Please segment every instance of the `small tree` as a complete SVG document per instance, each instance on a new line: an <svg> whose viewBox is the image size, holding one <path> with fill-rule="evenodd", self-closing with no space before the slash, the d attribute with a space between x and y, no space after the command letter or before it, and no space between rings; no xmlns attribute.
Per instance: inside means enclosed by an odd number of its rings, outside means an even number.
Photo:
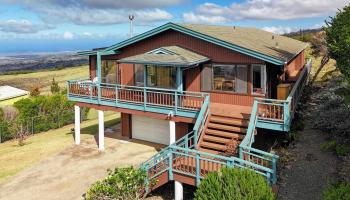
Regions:
<svg viewBox="0 0 350 200"><path fill-rule="evenodd" d="M337 67L340 71L345 77L346 79L350 80L350 23L350 5L349 5L340 10L336 13L335 17L330 17L330 21L326 21L326 28L325 26L327 46L331 57L336 60L337 64L336 63Z"/></svg>
<svg viewBox="0 0 350 200"><path fill-rule="evenodd" d="M195 200L219 200L226 199L249 200L271 200L275 199L275 197L270 186L269 186L264 177L258 174L251 170L246 169L232 168L222 168L219 172L215 172L208 174L206 178L201 182L198 188L195 193Z"/></svg>
<svg viewBox="0 0 350 200"><path fill-rule="evenodd" d="M59 93L60 92L60 88L58 84L55 80L54 77L51 84L51 92L52 94Z"/></svg>

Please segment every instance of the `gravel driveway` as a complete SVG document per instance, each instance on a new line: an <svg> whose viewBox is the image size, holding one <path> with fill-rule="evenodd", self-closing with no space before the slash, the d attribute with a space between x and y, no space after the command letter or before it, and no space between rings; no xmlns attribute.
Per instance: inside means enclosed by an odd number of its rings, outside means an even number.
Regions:
<svg viewBox="0 0 350 200"><path fill-rule="evenodd" d="M106 170L118 166L137 165L156 153L162 147L155 144L143 142L135 140L129 140L123 139L120 135L120 130L118 126L114 133L106 134L105 143L106 150L103 152L98 151L95 137L92 136L85 140L83 140L79 146L73 145L58 154L47 159L30 168L19 173L0 185L0 200L39 200L43 199L48 200L70 200L83 199L83 196L89 186L97 180L105 177L107 173Z"/></svg>

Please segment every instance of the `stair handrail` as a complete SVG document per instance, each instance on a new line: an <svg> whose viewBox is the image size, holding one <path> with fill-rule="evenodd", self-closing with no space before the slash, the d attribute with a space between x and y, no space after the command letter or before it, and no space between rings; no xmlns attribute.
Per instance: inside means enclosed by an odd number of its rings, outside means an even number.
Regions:
<svg viewBox="0 0 350 200"><path fill-rule="evenodd" d="M209 115L210 109L210 96L208 95L206 95L203 104L199 113L193 129L194 133L194 139L195 137L194 146L196 147L198 143L200 136L203 130L207 119Z"/></svg>

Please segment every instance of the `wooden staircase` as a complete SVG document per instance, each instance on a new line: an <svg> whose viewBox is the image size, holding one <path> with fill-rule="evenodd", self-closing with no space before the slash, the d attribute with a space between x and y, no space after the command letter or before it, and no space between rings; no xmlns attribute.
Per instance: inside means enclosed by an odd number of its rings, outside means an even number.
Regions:
<svg viewBox="0 0 350 200"><path fill-rule="evenodd" d="M208 119L206 124L204 133L201 136L198 146L198 150L206 152L220 155L231 156L236 155L236 150L241 141L243 140L247 132L249 121L249 116L238 115L232 116L215 114L211 114Z"/></svg>

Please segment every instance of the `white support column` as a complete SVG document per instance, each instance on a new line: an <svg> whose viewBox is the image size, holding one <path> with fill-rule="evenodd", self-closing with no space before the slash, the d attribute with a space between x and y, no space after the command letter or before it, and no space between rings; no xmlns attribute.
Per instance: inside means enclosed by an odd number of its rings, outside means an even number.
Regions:
<svg viewBox="0 0 350 200"><path fill-rule="evenodd" d="M171 144L175 142L176 140L176 132L175 125L175 121L169 121L170 135L170 141L169 143Z"/></svg>
<svg viewBox="0 0 350 200"><path fill-rule="evenodd" d="M175 200L183 200L183 184L181 182L175 181L174 180L175 184Z"/></svg>
<svg viewBox="0 0 350 200"><path fill-rule="evenodd" d="M98 110L98 117L99 131L99 135L98 139L99 143L99 150L103 151L104 149L104 112L102 110Z"/></svg>
<svg viewBox="0 0 350 200"><path fill-rule="evenodd" d="M74 127L75 135L75 144L78 145L80 144L80 119L81 121L80 114L80 107L76 105L74 106L75 114L75 129Z"/></svg>

